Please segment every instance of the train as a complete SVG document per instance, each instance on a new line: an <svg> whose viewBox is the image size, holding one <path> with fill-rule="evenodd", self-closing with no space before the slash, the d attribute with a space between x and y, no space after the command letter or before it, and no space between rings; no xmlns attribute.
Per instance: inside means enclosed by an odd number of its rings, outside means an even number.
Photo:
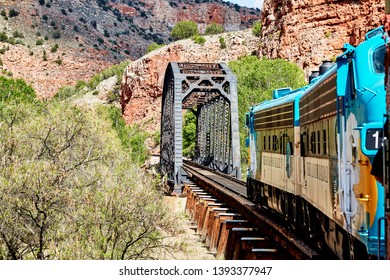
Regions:
<svg viewBox="0 0 390 280"><path fill-rule="evenodd" d="M252 106L246 114L245 124L248 130L246 144L248 151L247 197L261 209L272 212L285 221L291 229L304 235L323 252L327 252L339 259L382 259L385 254L385 193L383 185L371 174L374 159L383 142L383 129L386 118L384 77L386 45L387 37L382 26L365 33L365 41L356 46L345 43L342 52L333 62L328 61L321 65L318 74L312 74L308 85L298 89L284 88L274 90L272 99Z"/></svg>

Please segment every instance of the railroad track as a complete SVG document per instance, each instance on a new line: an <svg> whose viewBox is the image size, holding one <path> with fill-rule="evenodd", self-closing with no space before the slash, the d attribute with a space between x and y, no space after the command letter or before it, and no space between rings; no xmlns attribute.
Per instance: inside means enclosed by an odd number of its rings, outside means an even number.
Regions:
<svg viewBox="0 0 390 280"><path fill-rule="evenodd" d="M187 195L186 211L189 215L196 231L202 238L211 252L219 259L322 259L317 251L295 235L274 219L260 212L256 205L247 200L245 182L229 176L190 162L185 161L183 167L190 176L190 180L184 183L183 193Z"/></svg>

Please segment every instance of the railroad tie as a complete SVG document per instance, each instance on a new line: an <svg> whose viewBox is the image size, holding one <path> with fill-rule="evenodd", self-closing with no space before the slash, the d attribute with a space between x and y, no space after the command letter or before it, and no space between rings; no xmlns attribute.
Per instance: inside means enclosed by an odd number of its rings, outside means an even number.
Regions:
<svg viewBox="0 0 390 280"><path fill-rule="evenodd" d="M223 258L229 260L233 258L235 247L236 240L238 235L237 232L241 231L245 231L247 235L248 231L257 231L257 229L252 227L252 225L249 221L245 220L226 220L222 222L221 232L220 236L221 235L217 250L216 258L220 259Z"/></svg>
<svg viewBox="0 0 390 280"><path fill-rule="evenodd" d="M199 188L196 184L189 181L190 182L184 182L183 184L184 188L183 186L183 192L181 193L185 194L188 194L191 189L194 189Z"/></svg>
<svg viewBox="0 0 390 280"><path fill-rule="evenodd" d="M202 194L200 195L196 195L195 199L194 212L193 222L196 224L198 224L200 217L201 212L203 205L203 201L206 199L210 199L213 197L210 195L206 194Z"/></svg>
<svg viewBox="0 0 390 280"><path fill-rule="evenodd" d="M225 213L216 213L216 215L214 215L214 220L212 232L211 237L210 247L210 252L216 254L221 239L223 238L222 233L222 228L225 221L230 220L237 220L242 217L239 214L235 213L229 213L223 212Z"/></svg>
<svg viewBox="0 0 390 280"><path fill-rule="evenodd" d="M208 207L209 204L217 202L217 199L215 198L202 198L199 203L200 203L199 216L197 223L198 224L197 233L197 234L202 235L202 231L204 226L204 222L206 218L206 215Z"/></svg>
<svg viewBox="0 0 390 280"><path fill-rule="evenodd" d="M211 247L212 241L214 238L215 232L214 234L215 228L218 224L215 223L216 218L219 217L219 214L228 213L226 212L231 211L230 208L214 208L210 210L209 214L207 230L206 238L205 242L207 246L208 246L210 251L212 251Z"/></svg>
<svg viewBox="0 0 390 280"><path fill-rule="evenodd" d="M250 237L247 234L245 237L241 237L240 242L237 243L236 249L234 253L233 259L244 260L251 260L260 259L261 255L256 253L256 250L254 252L251 250L256 249L263 248L264 249L275 248L275 242L267 238L263 237L256 236Z"/></svg>
<svg viewBox="0 0 390 280"><path fill-rule="evenodd" d="M277 254L279 253L278 249L274 248L253 248L252 250L253 258L251 259L260 260L258 259L265 260L269 260L284 259L282 254Z"/></svg>
<svg viewBox="0 0 390 280"><path fill-rule="evenodd" d="M192 203L194 192L194 191L198 191L202 189L198 187L186 187L185 190L186 195L187 193L187 198L186 203L185 210L187 214L190 214L190 211L192 207Z"/></svg>
<svg viewBox="0 0 390 280"><path fill-rule="evenodd" d="M192 222L195 218L196 211L197 201L198 200L200 195L208 195L208 193L203 191L204 190L195 190L190 193L191 194L190 198L189 207L189 213L188 213L190 216Z"/></svg>
<svg viewBox="0 0 390 280"><path fill-rule="evenodd" d="M224 208L227 206L223 203L218 203L208 203L203 224L201 232L201 237L204 242L206 242L206 238L209 233L208 234L209 220L211 215L210 214L214 208Z"/></svg>

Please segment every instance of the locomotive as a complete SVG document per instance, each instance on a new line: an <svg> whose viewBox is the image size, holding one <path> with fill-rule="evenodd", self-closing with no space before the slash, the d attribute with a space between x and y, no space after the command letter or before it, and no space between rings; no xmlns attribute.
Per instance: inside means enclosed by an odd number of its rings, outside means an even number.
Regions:
<svg viewBox="0 0 390 280"><path fill-rule="evenodd" d="M358 259L383 258L385 252L384 199L384 187L370 174L374 158L382 143L385 114L384 57L386 52L383 27L379 27L368 32L363 42L355 47L349 44L343 45L343 53L337 57L335 63L329 62L320 66L318 77L313 77L307 86L294 90L287 88L273 90L273 99L252 106L246 116L248 158L247 197L262 209L275 212L280 216L294 229L304 234L321 249L331 252L340 259Z"/></svg>

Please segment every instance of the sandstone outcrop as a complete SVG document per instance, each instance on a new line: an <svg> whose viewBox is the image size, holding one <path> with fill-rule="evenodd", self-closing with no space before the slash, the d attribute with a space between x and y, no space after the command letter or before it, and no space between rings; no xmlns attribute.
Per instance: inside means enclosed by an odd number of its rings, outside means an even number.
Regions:
<svg viewBox="0 0 390 280"><path fill-rule="evenodd" d="M349 43L352 45L356 45L363 41L365 33L371 29L379 26L383 24L384 16L384 9L385 1L381 0L363 0L359 1L353 0L265 0L262 15L262 23L263 27L261 37L261 45L259 49L260 56L264 56L268 58L282 58L294 62L305 70L308 76L312 70L316 70L323 60L334 60L337 55L341 53L341 49L344 43Z"/></svg>

